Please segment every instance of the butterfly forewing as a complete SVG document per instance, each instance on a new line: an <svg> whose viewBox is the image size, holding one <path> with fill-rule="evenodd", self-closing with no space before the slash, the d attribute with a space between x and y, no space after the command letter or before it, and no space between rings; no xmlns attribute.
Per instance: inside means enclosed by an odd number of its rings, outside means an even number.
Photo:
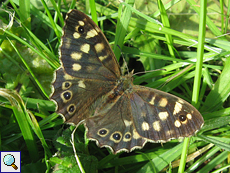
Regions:
<svg viewBox="0 0 230 173"><path fill-rule="evenodd" d="M60 60L62 65L56 72L56 76L53 85L53 92L50 98L55 101L57 105L57 112L64 116L66 121L77 125L83 121L87 131L88 138L97 141L98 145L108 147L115 153L122 151L131 151L136 148L142 148L147 141L156 142L165 142L171 139L190 136L196 133L203 126L203 119L200 113L191 105L185 101L173 95L157 90L137 85L133 85L132 81L132 73L125 76L121 76L120 68L109 44L99 27L85 14L76 10L72 10L67 15L63 32L62 43L60 49Z"/></svg>
<svg viewBox="0 0 230 173"><path fill-rule="evenodd" d="M99 99L105 94L112 90L120 76L120 70L114 55L107 41L99 28L88 16L81 12L76 10L73 10L68 13L65 21L65 25L63 29L63 35L61 40L62 42L60 48L60 60L62 65L56 72L56 77L53 83L53 92L50 98L55 101L57 105L57 112L63 115L66 121L77 124L91 115L94 108L97 104Z"/></svg>
<svg viewBox="0 0 230 173"><path fill-rule="evenodd" d="M65 72L72 76L89 79L111 80L115 80L120 77L120 70L117 62L109 44L105 37L99 28L88 16L81 12L73 9L70 13L68 13L65 21L65 25L63 29L62 45L60 46L61 55L60 59L63 65Z"/></svg>

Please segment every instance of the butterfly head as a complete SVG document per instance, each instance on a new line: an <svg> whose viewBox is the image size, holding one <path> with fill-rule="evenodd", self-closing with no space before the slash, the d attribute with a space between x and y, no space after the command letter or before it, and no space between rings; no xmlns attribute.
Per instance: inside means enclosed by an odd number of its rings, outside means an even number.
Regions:
<svg viewBox="0 0 230 173"><path fill-rule="evenodd" d="M121 76L119 80L118 81L118 86L117 84L118 88L122 89L120 88L122 88L123 91L127 90L131 90L133 85L133 74L134 70L133 69L130 73L124 76Z"/></svg>

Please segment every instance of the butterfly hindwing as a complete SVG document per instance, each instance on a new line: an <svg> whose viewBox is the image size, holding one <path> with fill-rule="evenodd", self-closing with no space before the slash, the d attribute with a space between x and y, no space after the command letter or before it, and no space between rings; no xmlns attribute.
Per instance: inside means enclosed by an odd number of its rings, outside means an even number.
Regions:
<svg viewBox="0 0 230 173"><path fill-rule="evenodd" d="M134 92L131 95L131 103L132 115L133 119L136 129L140 136L144 137L151 141L156 142L165 142L171 139L175 139L190 136L196 133L203 123L203 119L201 115L193 106L182 99L173 95L155 89L149 88L142 86L138 86L134 85L133 88Z"/></svg>
<svg viewBox="0 0 230 173"><path fill-rule="evenodd" d="M119 97L115 103L108 110L106 104L102 107L102 109L93 116L85 120L85 125L87 129L87 137L91 139L96 140L99 146L104 147L102 146L108 147L115 153L122 151L127 151L129 152L136 148L142 148L144 144L145 144L147 140L143 138L137 133L133 123L130 101L127 95L122 95L124 96Z"/></svg>
<svg viewBox="0 0 230 173"><path fill-rule="evenodd" d="M59 68L56 72L56 79L53 83L53 88L54 90L51 96L51 99L54 100L57 105L57 112L64 116L65 117L65 121L76 124L76 125L81 121L85 119L91 115L93 111L94 106L96 106L98 101L97 100L99 99L105 94L112 90L114 85L115 85L115 81L104 81L96 82L93 80L89 80L75 77L71 76L66 73L65 73L63 68ZM94 91L97 90L97 92Z"/></svg>
<svg viewBox="0 0 230 173"><path fill-rule="evenodd" d="M166 142L172 139L187 137L196 133L203 123L203 119L199 112L190 104L183 100L173 95L154 89L136 85L133 85L129 88L131 92L125 92L113 98L112 101L108 101L113 97L109 94L104 98L106 101L96 113L90 118L86 119L85 124L88 131L86 136L91 139L96 140L101 147L104 146L111 148L114 153L122 151L131 151L136 148L141 148L147 141L154 142ZM129 140L126 138L128 133ZM116 141L115 137L119 138Z"/></svg>

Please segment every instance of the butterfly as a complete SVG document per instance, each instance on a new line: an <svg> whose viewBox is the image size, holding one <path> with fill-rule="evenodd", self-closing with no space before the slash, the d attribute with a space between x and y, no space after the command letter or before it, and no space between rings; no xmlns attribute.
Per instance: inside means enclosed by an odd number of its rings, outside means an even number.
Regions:
<svg viewBox="0 0 230 173"><path fill-rule="evenodd" d="M66 18L61 41L60 52L61 67L56 70L54 80L52 84L53 88L53 92L50 97L57 104L57 112L62 115L67 123L71 123L77 125L83 123L87 131L87 137L92 140L95 140L100 147L108 147L115 154L121 151L130 152L137 148L142 148L146 142L166 142L172 139L176 139L186 137L193 135L201 128L204 123L203 117L196 108L184 100L178 97L162 91L138 85L133 85L133 72L122 77L121 70L113 52L106 38L98 26L85 14L77 10L73 10L68 13Z"/></svg>

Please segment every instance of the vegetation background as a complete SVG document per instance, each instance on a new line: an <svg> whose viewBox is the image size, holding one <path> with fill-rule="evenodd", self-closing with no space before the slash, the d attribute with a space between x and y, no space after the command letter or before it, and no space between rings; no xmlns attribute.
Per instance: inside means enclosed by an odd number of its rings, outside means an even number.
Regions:
<svg viewBox="0 0 230 173"><path fill-rule="evenodd" d="M230 129L230 105L229 101L230 85L230 69L229 18L230 6L228 0L213 1L183 0L168 1L164 0L142 0L138 1L130 0L123 2L102 0L98 1L54 0L47 1L43 0L2 0L0 11L0 128L0 151L21 151L21 169L22 173L31 172L101 172L166 172L230 172ZM195 137L187 138L183 142L176 140L163 144L148 143L143 149L134 151L130 153L120 153L114 156L107 148L98 148L94 142L90 142L85 136L85 130L83 126L79 127L75 134L75 140L76 152L81 162L77 163L70 140L74 127L63 123L62 119L55 111L55 104L49 100L54 71L60 66L58 50L61 38L65 15L69 10L75 8L93 16L93 20L97 22L111 44L120 46L121 50L115 45L113 48L118 61L122 53L130 70L135 69L135 72L162 69L166 70L149 72L135 77L134 83L143 85L172 93L195 105L204 117L205 125ZM122 57L120 63L123 70L124 68Z"/></svg>

